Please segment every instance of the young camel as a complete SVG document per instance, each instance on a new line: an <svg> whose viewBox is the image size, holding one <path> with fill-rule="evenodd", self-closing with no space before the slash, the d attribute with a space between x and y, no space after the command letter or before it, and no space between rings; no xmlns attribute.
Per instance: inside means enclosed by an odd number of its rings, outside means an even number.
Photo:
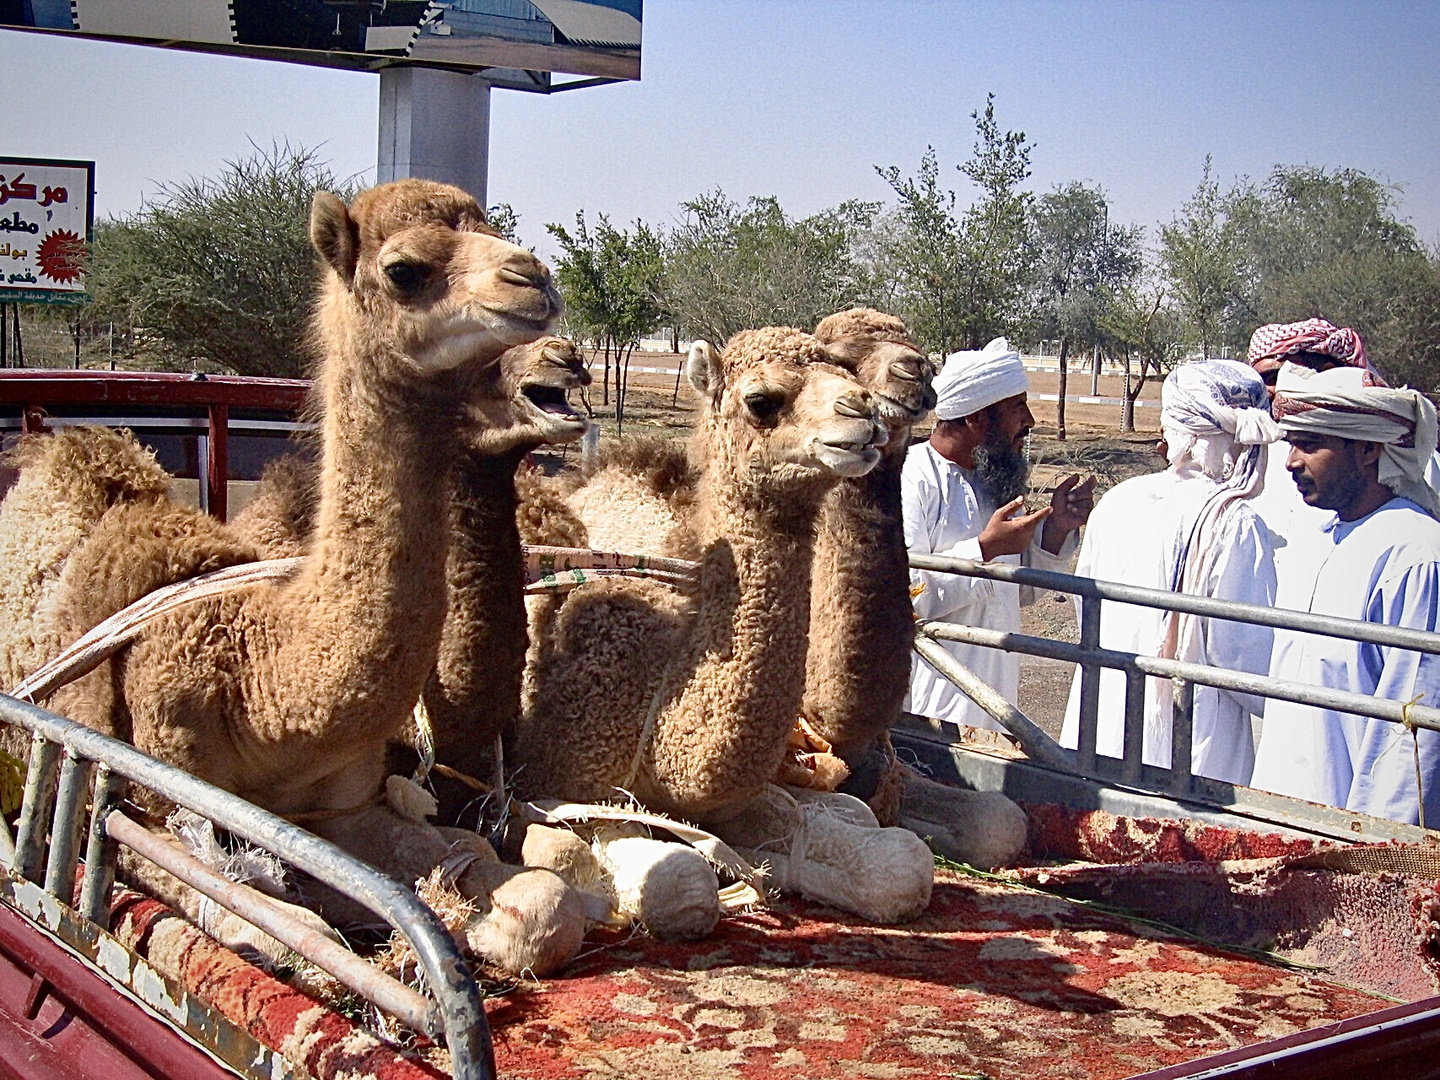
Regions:
<svg viewBox="0 0 1440 1080"><path fill-rule="evenodd" d="M202 600L156 622L103 668L54 695L53 707L316 831L404 881L422 878L447 857L453 838L381 805L386 744L399 734L432 671L446 613L448 465L457 452L463 384L471 372L494 362L505 349L543 334L561 307L544 265L490 231L475 200L450 186L411 180L368 190L349 207L323 192L315 198L310 234L326 269L315 325L324 408L318 515L307 561L291 580ZM212 519L155 497L111 505L69 556L61 573L60 636L66 641L159 586L217 566L254 559L255 548ZM470 860L454 883L482 909L463 930L472 951L512 970L550 970L574 956L584 929L582 900L552 874L500 866L491 855ZM195 919L200 899L172 879L152 876L147 883ZM361 912L317 886L312 896L332 922L356 918ZM254 945L242 929L225 925L218 935ZM49 474L57 486L73 479L61 471Z"/></svg>
<svg viewBox="0 0 1440 1080"><path fill-rule="evenodd" d="M856 308L830 315L815 328L829 361L843 366L874 395L890 437L875 471L840 482L825 500L817 525L803 716L847 764L853 777L842 789L870 799L886 763L877 746L882 736L899 718L909 682L914 619L910 596L899 481L912 426L934 406L932 363L912 344L902 320L870 308ZM703 454L680 443L652 441L608 448L600 469L569 498L589 530L591 546L693 558L693 508ZM987 868L1011 861L1025 845L1028 830L1022 810L999 793L963 792L907 773L897 821L938 840L947 856Z"/></svg>

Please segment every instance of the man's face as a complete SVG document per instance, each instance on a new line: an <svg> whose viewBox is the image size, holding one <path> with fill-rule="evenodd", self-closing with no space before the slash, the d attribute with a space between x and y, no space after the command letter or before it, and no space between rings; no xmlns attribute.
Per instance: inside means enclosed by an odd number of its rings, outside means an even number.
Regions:
<svg viewBox="0 0 1440 1080"><path fill-rule="evenodd" d="M1344 513L1364 494L1368 487L1367 471L1373 470L1372 444L1325 435L1295 432L1287 435L1290 448L1286 463L1286 467L1306 503L1312 506Z"/></svg>
<svg viewBox="0 0 1440 1080"><path fill-rule="evenodd" d="M998 506L1028 491L1030 465L1024 453L1025 438L1035 423L1024 393L991 405L980 415L981 443L973 450L977 483Z"/></svg>
<svg viewBox="0 0 1440 1080"><path fill-rule="evenodd" d="M985 411L985 444L992 447L1006 446L1018 452L1023 451L1025 440L1035 423L1034 417L1028 407L1027 394L1022 393L1002 400Z"/></svg>
<svg viewBox="0 0 1440 1080"><path fill-rule="evenodd" d="M1269 393L1273 396L1279 370L1287 360L1318 371L1324 371L1342 365L1332 357L1323 354L1311 352L1300 352L1279 358L1269 357L1254 361L1251 366L1265 384Z"/></svg>

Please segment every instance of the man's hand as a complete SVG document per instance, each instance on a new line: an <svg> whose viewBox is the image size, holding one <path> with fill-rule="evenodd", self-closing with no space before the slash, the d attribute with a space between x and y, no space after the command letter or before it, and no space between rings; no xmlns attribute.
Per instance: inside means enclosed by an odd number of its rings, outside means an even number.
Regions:
<svg viewBox="0 0 1440 1080"><path fill-rule="evenodd" d="M1053 505L1030 514L1017 517L1011 516L1023 509L1025 499L1022 495L997 509L978 538L982 559L991 560L1002 555L1023 553L1030 544L1037 526L1053 513Z"/></svg>
<svg viewBox="0 0 1440 1080"><path fill-rule="evenodd" d="M1052 554L1058 554L1062 548L1068 535L1086 523L1093 508L1096 478L1092 475L1081 484L1079 474L1073 474L1059 483L1054 490L1051 502L1052 513L1046 522L1042 538L1042 547Z"/></svg>

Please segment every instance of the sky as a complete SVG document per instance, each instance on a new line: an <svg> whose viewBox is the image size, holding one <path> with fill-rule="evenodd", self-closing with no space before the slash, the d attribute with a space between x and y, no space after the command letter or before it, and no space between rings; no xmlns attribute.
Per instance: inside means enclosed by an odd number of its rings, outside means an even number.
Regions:
<svg viewBox="0 0 1440 1080"><path fill-rule="evenodd" d="M975 137L971 115L994 92L1000 128L1024 131L1033 146L1031 188L1039 193L1075 179L1100 185L1110 197L1111 220L1143 224L1151 238L1195 189L1208 153L1218 180L1263 179L1275 164L1359 168L1402 188L1398 210L1429 244L1440 240L1440 4L1431 0L1313 0L1120 2L1116 0L646 0L641 80L544 96L497 90L492 95L488 202L513 205L522 241L552 255L546 222L572 223L577 211L667 226L680 218L682 201L718 188L734 199L773 194L796 217L854 198L894 202L876 167L894 165L913 176L928 145L935 147L944 182L968 202L974 190L955 167L969 155ZM7 88L0 155L95 159L98 216L131 213L165 181L217 174L226 162L277 142L317 149L337 175L374 180L379 77L285 64L0 31L0 79Z"/></svg>

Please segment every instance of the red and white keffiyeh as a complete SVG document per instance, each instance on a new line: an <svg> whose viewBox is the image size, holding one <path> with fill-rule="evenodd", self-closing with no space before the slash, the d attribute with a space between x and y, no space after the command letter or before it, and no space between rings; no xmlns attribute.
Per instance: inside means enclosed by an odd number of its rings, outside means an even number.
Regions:
<svg viewBox="0 0 1440 1080"><path fill-rule="evenodd" d="M1340 328L1319 317L1298 322L1260 326L1252 335L1246 359L1253 366L1256 362L1267 359L1280 359L1301 352L1314 352L1329 356L1344 366L1361 368L1370 372L1377 385L1386 385L1371 365L1360 335L1351 327Z"/></svg>

